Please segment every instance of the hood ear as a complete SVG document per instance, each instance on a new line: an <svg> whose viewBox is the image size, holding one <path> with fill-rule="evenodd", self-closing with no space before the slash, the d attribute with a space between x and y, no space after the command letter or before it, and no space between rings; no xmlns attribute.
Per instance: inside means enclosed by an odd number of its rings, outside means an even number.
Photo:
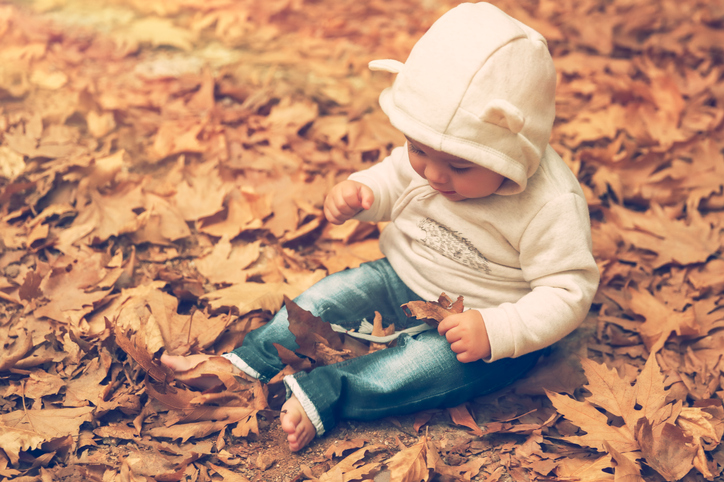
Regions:
<svg viewBox="0 0 724 482"><path fill-rule="evenodd" d="M519 109L506 100L500 99L493 99L485 107L480 117L482 121L494 124L507 129L516 134L521 132L525 124L525 118Z"/></svg>
<svg viewBox="0 0 724 482"><path fill-rule="evenodd" d="M373 71L384 71L394 73L399 73L402 69L405 64L397 60L389 59L382 59L380 60L374 60L369 62L368 65L369 69Z"/></svg>

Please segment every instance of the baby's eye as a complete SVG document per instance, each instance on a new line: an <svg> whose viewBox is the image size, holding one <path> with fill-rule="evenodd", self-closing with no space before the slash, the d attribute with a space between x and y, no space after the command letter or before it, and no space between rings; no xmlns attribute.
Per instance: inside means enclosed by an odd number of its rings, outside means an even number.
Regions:
<svg viewBox="0 0 724 482"><path fill-rule="evenodd" d="M450 169L454 172L459 173L463 173L468 171L469 169L470 171L470 167L460 167L450 166Z"/></svg>
<svg viewBox="0 0 724 482"><path fill-rule="evenodd" d="M408 147L409 151L419 155L424 155L424 152L412 144L408 142Z"/></svg>

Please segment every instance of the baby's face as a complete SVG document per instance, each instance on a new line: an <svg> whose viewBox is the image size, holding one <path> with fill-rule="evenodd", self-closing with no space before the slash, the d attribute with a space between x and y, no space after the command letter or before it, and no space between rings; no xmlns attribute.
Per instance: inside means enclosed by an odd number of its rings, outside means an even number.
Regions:
<svg viewBox="0 0 724 482"><path fill-rule="evenodd" d="M408 152L410 161L413 168L420 176L427 180L430 186L441 194L447 199L454 202L485 197L497 191L504 180L503 176L486 168L457 157L431 148L408 138Z"/></svg>

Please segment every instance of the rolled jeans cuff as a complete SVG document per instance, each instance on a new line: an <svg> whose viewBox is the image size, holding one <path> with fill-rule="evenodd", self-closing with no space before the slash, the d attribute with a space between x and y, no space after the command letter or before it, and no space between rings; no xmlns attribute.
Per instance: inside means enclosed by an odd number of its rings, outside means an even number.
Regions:
<svg viewBox="0 0 724 482"><path fill-rule="evenodd" d="M246 374L256 379L260 379L261 377L260 373L251 367L239 357L233 353L228 353L220 355L224 358L228 360L237 368Z"/></svg>
<svg viewBox="0 0 724 482"><path fill-rule="evenodd" d="M315 428L317 437L323 435L325 431L321 418L315 406L292 375L283 378L287 394L287 399L293 394L301 404L303 409Z"/></svg>

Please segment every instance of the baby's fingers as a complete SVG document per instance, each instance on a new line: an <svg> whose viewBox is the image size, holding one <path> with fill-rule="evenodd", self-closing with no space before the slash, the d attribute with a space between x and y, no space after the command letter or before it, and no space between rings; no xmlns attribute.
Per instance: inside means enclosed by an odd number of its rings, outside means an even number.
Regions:
<svg viewBox="0 0 724 482"><path fill-rule="evenodd" d="M338 207L343 214L355 214L364 208L361 193L361 185L358 185L351 183L345 185L338 191L340 198L337 203Z"/></svg>
<svg viewBox="0 0 724 482"><path fill-rule="evenodd" d="M446 336L447 333L454 327L458 326L459 322L459 318L454 315L445 317L439 324L437 328L440 335ZM449 342L449 337L448 340Z"/></svg>
<svg viewBox="0 0 724 482"><path fill-rule="evenodd" d="M374 194L372 190L368 186L364 185L360 185L359 191L358 192L358 196L360 205L363 209L367 210L371 208L374 201Z"/></svg>

